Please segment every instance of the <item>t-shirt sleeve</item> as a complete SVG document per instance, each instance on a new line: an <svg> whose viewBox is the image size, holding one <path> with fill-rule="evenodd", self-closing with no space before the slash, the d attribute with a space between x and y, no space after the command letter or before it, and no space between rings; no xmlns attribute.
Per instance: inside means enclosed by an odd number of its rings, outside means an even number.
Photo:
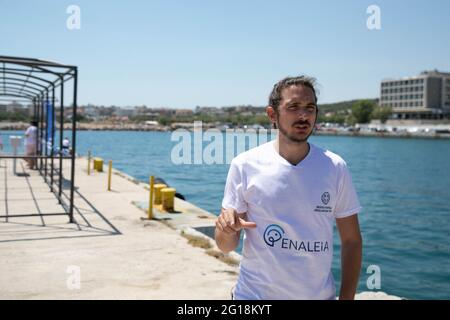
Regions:
<svg viewBox="0 0 450 320"><path fill-rule="evenodd" d="M222 207L227 209L231 208L235 209L238 213L245 213L247 210L247 204L243 196L243 180L242 176L241 169L234 159L231 163L227 177L224 193L224 197L222 201Z"/></svg>
<svg viewBox="0 0 450 320"><path fill-rule="evenodd" d="M345 162L341 167L339 176L338 189L337 200L335 208L335 218L343 218L355 214L359 213L362 208L359 201L356 191L352 182L351 175Z"/></svg>

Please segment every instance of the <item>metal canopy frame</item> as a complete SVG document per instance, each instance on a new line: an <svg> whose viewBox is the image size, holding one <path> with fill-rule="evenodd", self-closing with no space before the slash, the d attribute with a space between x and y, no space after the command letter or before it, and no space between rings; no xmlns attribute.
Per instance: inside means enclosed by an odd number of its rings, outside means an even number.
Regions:
<svg viewBox="0 0 450 320"><path fill-rule="evenodd" d="M73 213L74 209L74 186L75 170L76 136L77 94L78 70L76 66L59 64L60 63L29 58L5 56L0 56L0 101L10 101L19 99L31 103L33 107L33 117L38 123L37 156L23 156L17 157L5 155L0 158L36 158L39 172L63 208L65 212L52 214L53 215L69 215L69 222L74 223ZM64 156L61 152L63 148L62 144L64 128L64 97L66 84L72 84L73 88L71 143L72 152L70 156ZM70 195L63 192L63 159L71 160ZM55 122L56 101L59 101L59 153L55 154L54 149L56 120ZM51 103L52 113L52 147L48 147L48 128L47 103ZM45 214L10 214L0 217L1 218L31 216L41 216ZM55 160L59 160L59 165L56 169ZM55 174L59 179L54 180Z"/></svg>

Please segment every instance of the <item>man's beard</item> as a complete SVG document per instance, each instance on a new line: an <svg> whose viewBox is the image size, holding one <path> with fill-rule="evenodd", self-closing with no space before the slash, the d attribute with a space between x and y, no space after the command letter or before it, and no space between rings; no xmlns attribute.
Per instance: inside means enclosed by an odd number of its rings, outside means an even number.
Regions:
<svg viewBox="0 0 450 320"><path fill-rule="evenodd" d="M311 129L311 130L306 137L302 138L297 137L295 134L289 133L289 131L284 127L281 124L278 117L277 118L277 127L280 132L291 142L300 144L306 142L314 130L312 129L310 128L314 128L315 122L312 126L308 121L298 121L291 125L293 126L298 125L308 125L308 129Z"/></svg>

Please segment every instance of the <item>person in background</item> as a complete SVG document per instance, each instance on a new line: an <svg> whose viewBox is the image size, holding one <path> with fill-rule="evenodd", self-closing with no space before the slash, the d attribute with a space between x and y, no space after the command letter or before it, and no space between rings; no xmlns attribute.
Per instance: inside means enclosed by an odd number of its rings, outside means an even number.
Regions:
<svg viewBox="0 0 450 320"><path fill-rule="evenodd" d="M36 156L37 152L37 128L38 122L34 120L30 122L30 125L25 132L25 142L26 156ZM36 166L36 159L34 158L25 158L26 161L29 169L34 169Z"/></svg>
<svg viewBox="0 0 450 320"><path fill-rule="evenodd" d="M70 142L68 138L69 137L65 137L62 142L62 154L63 156L67 156L71 155Z"/></svg>

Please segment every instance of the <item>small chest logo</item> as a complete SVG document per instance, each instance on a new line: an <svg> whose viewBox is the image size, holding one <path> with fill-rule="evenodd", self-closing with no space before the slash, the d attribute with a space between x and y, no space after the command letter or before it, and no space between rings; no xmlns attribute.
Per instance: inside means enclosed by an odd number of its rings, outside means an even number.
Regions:
<svg viewBox="0 0 450 320"><path fill-rule="evenodd" d="M329 203L330 199L330 194L328 192L324 192L321 197L322 203L326 205Z"/></svg>

